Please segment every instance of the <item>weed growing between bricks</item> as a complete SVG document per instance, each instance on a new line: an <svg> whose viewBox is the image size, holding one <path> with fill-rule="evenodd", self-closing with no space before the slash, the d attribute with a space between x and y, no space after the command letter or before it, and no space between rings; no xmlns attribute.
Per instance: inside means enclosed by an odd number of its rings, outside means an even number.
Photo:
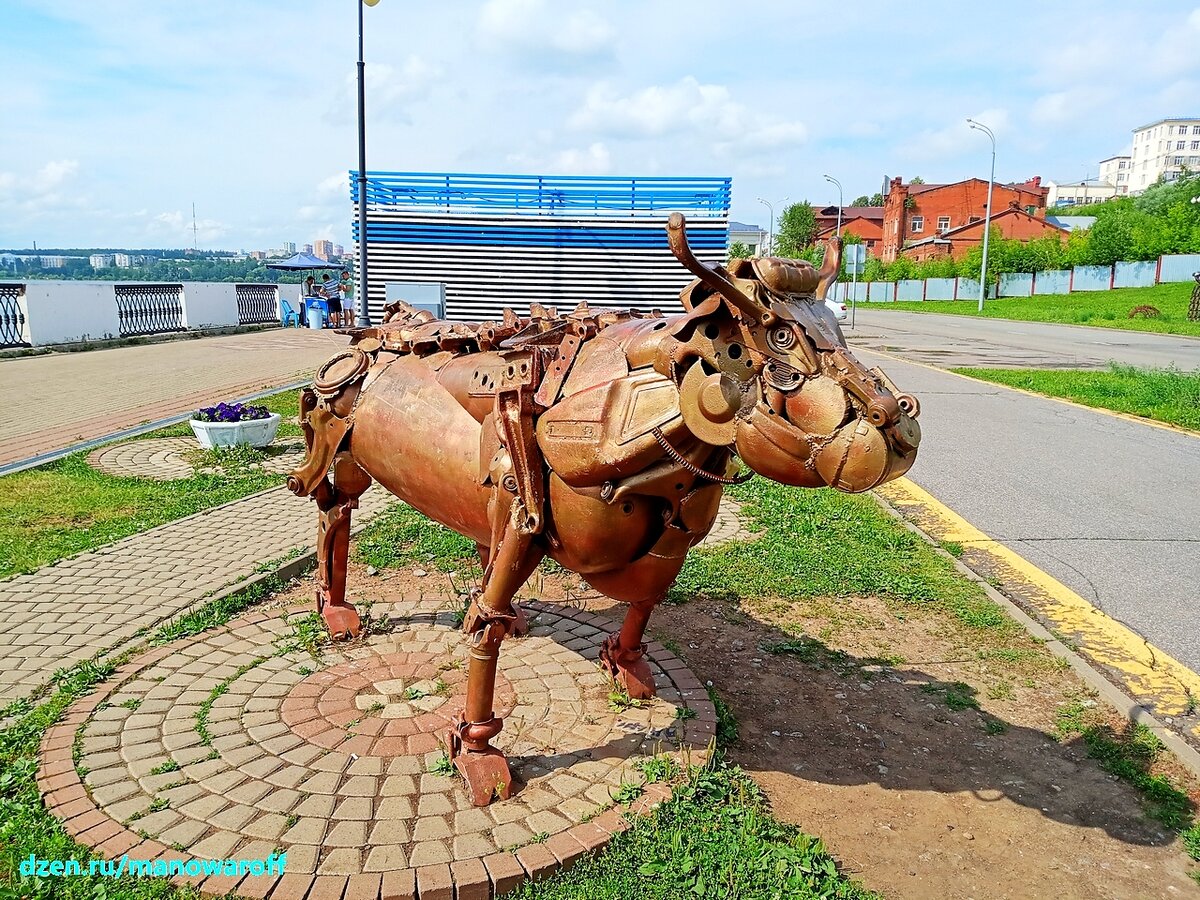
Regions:
<svg viewBox="0 0 1200 900"><path fill-rule="evenodd" d="M91 849L74 841L43 805L36 780L40 745L44 732L59 720L75 700L86 695L145 647L134 647L104 661L88 660L56 672L47 700L16 700L0 711L0 715L8 724L0 733L0 900L199 900L201 895L194 887L178 887L165 879L123 877L119 879L87 876L40 878L20 876L18 865L32 854L40 859L78 859L86 870L86 861L98 857ZM226 623L252 605L287 587L282 580L271 578L207 604L158 629L146 643L155 647Z"/></svg>
<svg viewBox="0 0 1200 900"><path fill-rule="evenodd" d="M622 900L633 897L672 900L682 897L751 900L816 897L832 900L868 900L879 897L843 873L820 840L774 818L761 791L747 774L714 755L708 766L674 774L674 795L649 816L636 818L627 831L615 835L603 851L583 857L570 869L537 883L526 883L508 896L508 900ZM643 768L648 780L668 780L667 773L654 769L654 778Z"/></svg>

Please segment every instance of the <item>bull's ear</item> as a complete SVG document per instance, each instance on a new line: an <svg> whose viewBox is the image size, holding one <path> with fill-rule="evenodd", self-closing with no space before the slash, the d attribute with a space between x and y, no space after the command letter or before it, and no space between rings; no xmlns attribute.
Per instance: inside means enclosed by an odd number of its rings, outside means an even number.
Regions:
<svg viewBox="0 0 1200 900"><path fill-rule="evenodd" d="M726 267L731 276L739 278L749 278L753 277L751 261L745 258L735 257L730 260Z"/></svg>

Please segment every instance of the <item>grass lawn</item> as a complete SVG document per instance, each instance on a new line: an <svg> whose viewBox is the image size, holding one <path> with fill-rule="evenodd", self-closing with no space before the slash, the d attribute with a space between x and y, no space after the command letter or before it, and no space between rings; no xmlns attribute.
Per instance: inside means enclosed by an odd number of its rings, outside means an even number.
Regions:
<svg viewBox="0 0 1200 900"><path fill-rule="evenodd" d="M1025 298L1003 298L985 301L983 317L1092 326L1183 335L1200 336L1200 321L1188 321L1187 312L1194 283L1173 283L1144 288L1128 288L1109 291L1072 293L1067 295L1049 295ZM979 315L976 300L872 303L870 309L941 313L971 316ZM1129 311L1140 305L1154 306L1162 313L1160 318L1129 318Z"/></svg>
<svg viewBox="0 0 1200 900"><path fill-rule="evenodd" d="M1086 405L1136 415L1186 428L1200 430L1200 371L1187 373L1174 370L1148 370L1127 366L1111 365L1109 371L1075 370L957 368L953 371L992 382L1033 391L1050 396L1064 398Z"/></svg>
<svg viewBox="0 0 1200 900"><path fill-rule="evenodd" d="M95 470L86 461L87 453L81 452L41 466L0 478L0 578L28 571L226 502L281 484L283 476L266 474L242 465L250 456L240 452L223 460L204 459L204 463L227 462L224 475L209 474L173 481L118 477ZM284 416L279 433L283 437L299 435L299 427L292 423L298 415L298 392L287 390L257 402ZM191 435L190 426L185 422L147 434L143 438Z"/></svg>

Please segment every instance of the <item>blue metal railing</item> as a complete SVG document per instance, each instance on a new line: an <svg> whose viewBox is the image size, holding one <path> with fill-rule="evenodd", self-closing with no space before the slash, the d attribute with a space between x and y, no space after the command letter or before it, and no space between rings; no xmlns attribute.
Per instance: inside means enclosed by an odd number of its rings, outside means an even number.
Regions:
<svg viewBox="0 0 1200 900"><path fill-rule="evenodd" d="M696 177L658 177L536 176L442 173L368 172L365 194L367 206L400 207L427 212L490 212L499 214L564 215L662 214L674 210L702 217L727 217L730 202L731 178ZM352 202L358 203L357 172L349 172Z"/></svg>

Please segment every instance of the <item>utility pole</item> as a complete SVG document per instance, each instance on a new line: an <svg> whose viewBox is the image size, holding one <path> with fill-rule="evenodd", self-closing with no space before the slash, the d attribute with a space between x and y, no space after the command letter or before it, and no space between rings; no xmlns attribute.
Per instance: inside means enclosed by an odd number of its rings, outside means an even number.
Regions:
<svg viewBox="0 0 1200 900"><path fill-rule="evenodd" d="M361 0L358 4L358 50L357 73L358 127L358 163L357 190L358 212L358 306L355 325L360 328L370 327L371 323L368 306L367 225L365 110L365 72L363 30L363 5L375 6L380 0Z"/></svg>

